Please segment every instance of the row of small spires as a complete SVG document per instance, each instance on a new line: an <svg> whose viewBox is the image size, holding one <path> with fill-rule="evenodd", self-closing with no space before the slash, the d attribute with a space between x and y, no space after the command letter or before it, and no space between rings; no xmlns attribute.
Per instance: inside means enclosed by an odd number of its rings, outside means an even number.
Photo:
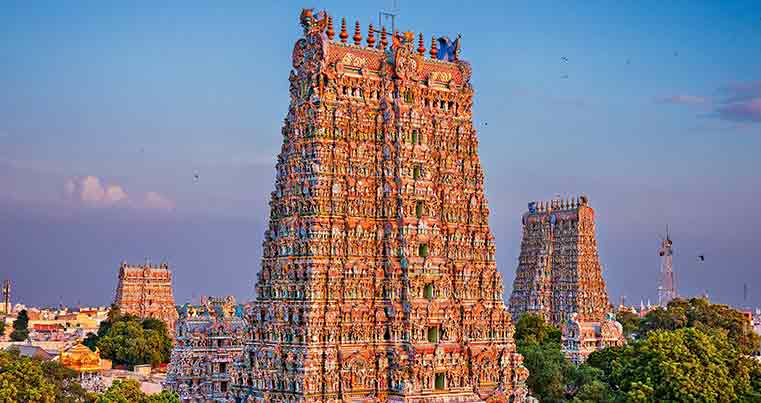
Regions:
<svg viewBox="0 0 761 403"><path fill-rule="evenodd" d="M371 22L368 28L368 32L366 40L367 46L372 47L376 47L376 43L375 32L379 32L375 28ZM380 31L380 40L377 45L377 49L386 49L389 43L388 38L388 34L384 25ZM358 19L355 23L355 32L352 38L355 46L360 46L363 38L361 32L361 27ZM347 43L349 36L347 31L346 18L344 17L341 22L341 30L339 34L340 43ZM333 21L332 16L327 15L327 27L326 34L329 40L333 41L335 34L333 27ZM423 34L419 32L417 53L421 56L424 56L426 51ZM431 58L436 59L438 54L438 50L436 42L436 37L432 37L431 42L431 46L429 54ZM414 34L408 31L405 35L407 40L414 40ZM402 37L397 31L392 35Z"/></svg>
<svg viewBox="0 0 761 403"><path fill-rule="evenodd" d="M534 202L530 203L533 204L537 212L542 212L550 210L559 209L568 209L577 208L581 206L587 205L588 201L585 195L580 197L563 199L557 199L544 202L542 201Z"/></svg>

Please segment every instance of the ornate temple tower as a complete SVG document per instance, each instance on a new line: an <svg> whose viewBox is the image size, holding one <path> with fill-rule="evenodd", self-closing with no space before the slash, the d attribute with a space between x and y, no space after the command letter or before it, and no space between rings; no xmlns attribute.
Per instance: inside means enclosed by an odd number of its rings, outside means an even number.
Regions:
<svg viewBox="0 0 761 403"><path fill-rule="evenodd" d="M564 200L558 199L547 202L529 202L529 211L523 215L523 235L519 260L510 301L510 309L515 320L526 312L541 313L547 320L559 325L564 324L575 313L579 321L602 321L610 309L605 283L602 277L595 235L594 211L589 205L586 197L582 196L574 200Z"/></svg>
<svg viewBox="0 0 761 403"><path fill-rule="evenodd" d="M304 10L300 17L305 36L295 43L290 81L291 104L282 130L283 144L277 162L269 225L263 246L264 254L256 286L257 298L250 311L251 337L237 390L240 400L263 401L519 401L525 397L527 372L514 348L512 320L502 301L503 281L496 270L494 242L488 224L488 209L483 186L484 175L477 153L478 142L471 118L472 96L470 64L458 59L460 42L441 37L427 56L422 34L377 32L370 25L365 46L358 22L350 42L344 19L337 39L330 15Z"/></svg>
<svg viewBox="0 0 761 403"><path fill-rule="evenodd" d="M172 275L166 263L158 266L154 266L147 263L143 265L131 266L124 261L119 268L119 278L114 303L119 306L123 314L131 314L143 318L155 318L163 320L170 330L170 334L174 334L175 325L178 315L173 296L172 283Z"/></svg>

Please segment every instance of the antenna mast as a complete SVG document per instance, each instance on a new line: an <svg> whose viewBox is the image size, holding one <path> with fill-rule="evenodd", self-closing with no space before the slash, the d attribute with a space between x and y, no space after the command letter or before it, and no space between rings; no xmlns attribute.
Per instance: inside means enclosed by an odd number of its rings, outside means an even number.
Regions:
<svg viewBox="0 0 761 403"><path fill-rule="evenodd" d="M398 15L398 0L391 0L391 8L386 11L380 11L378 17L379 17L378 22L378 27L382 27L384 22L391 20L391 33L396 32L395 19Z"/></svg>
<svg viewBox="0 0 761 403"><path fill-rule="evenodd" d="M660 306L665 307L673 299L677 297L675 286L672 258L673 253L672 242L670 238L670 234L667 226L665 239L663 239L659 253L660 258L661 256L661 275L660 284L658 288L658 302Z"/></svg>
<svg viewBox="0 0 761 403"><path fill-rule="evenodd" d="M2 290L4 307L5 308L4 313L7 315L11 313L10 299L11 285L11 281L6 279L4 282Z"/></svg>

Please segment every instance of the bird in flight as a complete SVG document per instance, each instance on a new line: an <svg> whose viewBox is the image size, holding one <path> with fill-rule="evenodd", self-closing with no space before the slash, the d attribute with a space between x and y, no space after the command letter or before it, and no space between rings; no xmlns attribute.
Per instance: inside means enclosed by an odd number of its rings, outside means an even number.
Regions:
<svg viewBox="0 0 761 403"><path fill-rule="evenodd" d="M626 63L628 66L631 62L631 60L629 59L628 60L627 58Z"/></svg>
<svg viewBox="0 0 761 403"><path fill-rule="evenodd" d="M704 255L699 255L698 258L700 261L704 261L705 259Z"/></svg>
<svg viewBox="0 0 761 403"><path fill-rule="evenodd" d="M570 60L565 56L564 56L560 58L562 59L560 60L567 62Z"/></svg>
<svg viewBox="0 0 761 403"><path fill-rule="evenodd" d="M678 51L674 51L674 56L678 56L679 55Z"/></svg>
<svg viewBox="0 0 761 403"><path fill-rule="evenodd" d="M570 75L566 74L560 77L563 79L567 79L570 77L568 76Z"/></svg>
<svg viewBox="0 0 761 403"><path fill-rule="evenodd" d="M197 182L198 182L199 178L199 176L198 172L195 172L194 175L194 181Z"/></svg>

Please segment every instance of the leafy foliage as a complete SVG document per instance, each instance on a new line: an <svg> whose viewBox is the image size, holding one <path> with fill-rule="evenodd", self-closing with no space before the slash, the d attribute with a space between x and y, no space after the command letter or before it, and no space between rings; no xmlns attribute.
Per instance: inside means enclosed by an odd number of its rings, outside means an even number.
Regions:
<svg viewBox="0 0 761 403"><path fill-rule="evenodd" d="M23 341L27 339L29 334L28 325L29 320L27 310L21 310L18 315L16 320L13 323L13 329L14 329L10 335L11 340L16 341Z"/></svg>
<svg viewBox="0 0 761 403"><path fill-rule="evenodd" d="M548 342L554 342L559 344L561 340L561 333L558 328L546 322L543 316L532 314L524 314L515 325L515 340L517 344L544 344Z"/></svg>
<svg viewBox="0 0 761 403"><path fill-rule="evenodd" d="M636 314L630 311L619 311L616 315L616 319L622 326L624 335L628 338L638 335L640 325L641 321L640 317Z"/></svg>
<svg viewBox="0 0 761 403"><path fill-rule="evenodd" d="M637 401L757 401L761 398L761 364L741 353L735 345L721 332L706 333L696 328L683 328L676 330L651 330L646 338L631 342L626 346L607 349L590 354L587 364L600 370L612 390L618 391L617 400Z"/></svg>
<svg viewBox="0 0 761 403"><path fill-rule="evenodd" d="M515 340L519 351L524 357L524 364L529 371L529 377L526 382L533 394L543 402L578 401L605 401L610 394L609 387L601 380L603 372L598 369L583 365L577 367L568 361L562 351L560 343L561 333L558 328L546 322L543 317L533 314L527 314L522 316L516 324Z"/></svg>
<svg viewBox="0 0 761 403"><path fill-rule="evenodd" d="M97 338L96 345L100 350L103 357L111 359L114 363L126 365L131 368L136 365L147 364L157 365L168 361L171 353L172 341L166 326L163 322L153 319L142 320L132 315L115 317L113 322L109 321L105 326L107 330L99 329L98 333L103 335ZM92 343L94 337L90 337L87 343Z"/></svg>
<svg viewBox="0 0 761 403"><path fill-rule="evenodd" d="M0 336L1 338L4 334L5 330L5 323L4 318L0 318Z"/></svg>
<svg viewBox="0 0 761 403"><path fill-rule="evenodd" d="M761 344L761 337L752 330L742 314L742 313L726 305L712 304L705 298L693 298L689 300L683 299L674 299L668 305L668 309L658 308L648 313L643 319L639 327L640 336L645 337L650 332L660 330L675 330L685 328L695 328L707 333L722 333L726 335L729 341L733 344L743 353L748 354L754 351L758 351Z"/></svg>
<svg viewBox="0 0 761 403"><path fill-rule="evenodd" d="M175 393L167 391L163 391L157 394L149 395L144 394L141 390L138 382L134 380L115 380L108 390L96 398L95 403L179 403L179 398Z"/></svg>
<svg viewBox="0 0 761 403"><path fill-rule="evenodd" d="M57 362L49 361L43 361L19 356L17 350L8 352L0 351L0 401L7 402L81 402L86 400L88 396L87 392L78 384L76 372L64 367Z"/></svg>

